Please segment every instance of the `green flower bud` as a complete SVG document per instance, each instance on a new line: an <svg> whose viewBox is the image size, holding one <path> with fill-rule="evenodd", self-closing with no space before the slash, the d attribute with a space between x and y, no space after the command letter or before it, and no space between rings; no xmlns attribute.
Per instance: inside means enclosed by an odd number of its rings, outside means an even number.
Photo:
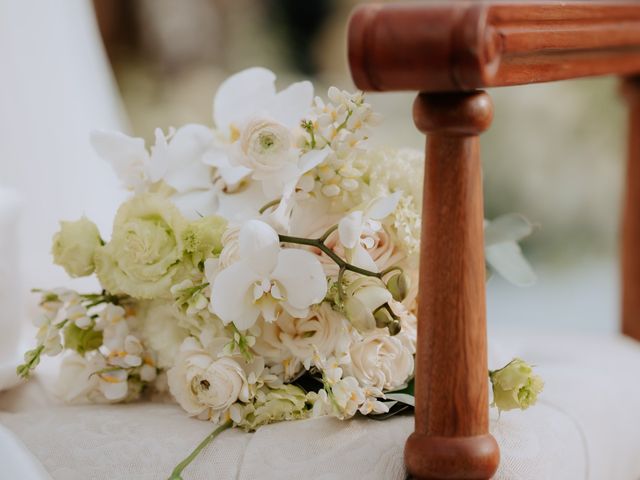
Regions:
<svg viewBox="0 0 640 480"><path fill-rule="evenodd" d="M533 374L532 367L521 359L516 358L504 367L489 374L492 384L494 399L492 405L497 407L501 411L506 411L518 408L524 410L536 403L537 397L542 391L544 386L544 382L540 376Z"/></svg>
<svg viewBox="0 0 640 480"><path fill-rule="evenodd" d="M391 316L388 310L383 306L374 312L374 317L376 324L376 328L386 328L394 320Z"/></svg>
<svg viewBox="0 0 640 480"><path fill-rule="evenodd" d="M390 335L393 336L397 335L401 330L401 324L399 320L395 319L387 325L388 330Z"/></svg>
<svg viewBox="0 0 640 480"><path fill-rule="evenodd" d="M376 326L376 321L370 309L361 301L355 297L351 297L346 300L344 304L345 315L351 323L359 332L364 333L369 332L374 330Z"/></svg>
<svg viewBox="0 0 640 480"><path fill-rule="evenodd" d="M95 224L83 216L81 219L73 222L64 221L60 222L61 227L59 231L54 235L53 240L52 252L55 264L62 266L71 277L81 277L90 275L95 271L94 254L96 250L102 243L98 229Z"/></svg>
<svg viewBox="0 0 640 480"><path fill-rule="evenodd" d="M64 345L66 349L71 349L76 351L80 354L84 354L85 352L98 349L102 344L103 340L103 336L102 332L89 329L82 329L78 327L73 323L70 323L64 330L63 334L64 340Z"/></svg>
<svg viewBox="0 0 640 480"><path fill-rule="evenodd" d="M388 290L392 295L394 300L401 302L406 298L409 288L409 284L407 276L404 273L400 272L393 275L388 281L386 285Z"/></svg>
<svg viewBox="0 0 640 480"><path fill-rule="evenodd" d="M215 216L208 216L199 219L188 224L182 234L182 238L184 246L185 252L191 255L194 265L199 266L206 258L219 255L222 249L222 243L221 238L227 226L227 222L223 217Z"/></svg>

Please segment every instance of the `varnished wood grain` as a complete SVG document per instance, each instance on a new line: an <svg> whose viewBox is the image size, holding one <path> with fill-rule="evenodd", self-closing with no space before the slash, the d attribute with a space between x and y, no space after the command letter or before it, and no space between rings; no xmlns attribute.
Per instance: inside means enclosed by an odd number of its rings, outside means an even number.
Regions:
<svg viewBox="0 0 640 480"><path fill-rule="evenodd" d="M352 16L349 29L349 59L355 83L362 90L380 90L451 91L533 83L597 75L640 73L640 1L537 2L503 2L451 1L438 4L410 3L405 4L363 5Z"/></svg>
<svg viewBox="0 0 640 480"><path fill-rule="evenodd" d="M629 107L629 136L625 194L624 198L622 232L621 259L622 283L622 332L640 341L640 78L627 79L623 87Z"/></svg>
<svg viewBox="0 0 640 480"><path fill-rule="evenodd" d="M499 454L498 447L488 432L487 346L485 310L485 270L483 240L483 196L478 134L488 128L493 114L492 104L487 93L420 94L414 104L414 120L417 127L428 135L424 184L418 320L419 327L416 361L416 396L415 431L405 448L405 461L410 472L417 478L489 478L497 469Z"/></svg>

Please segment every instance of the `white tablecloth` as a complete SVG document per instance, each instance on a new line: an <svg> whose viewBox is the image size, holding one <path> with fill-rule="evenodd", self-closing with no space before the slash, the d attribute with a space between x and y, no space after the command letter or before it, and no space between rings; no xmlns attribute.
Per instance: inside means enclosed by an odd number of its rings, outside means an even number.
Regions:
<svg viewBox="0 0 640 480"><path fill-rule="evenodd" d="M506 412L499 419L493 414L491 428L501 447L502 461L496 478L514 480L574 480L632 480L640 478L640 384L637 380L640 369L640 345L619 337L521 336L505 335L497 340L537 365L546 382L546 387L538 405L524 412ZM54 479L162 479L212 430L210 424L189 418L175 405L146 403L106 406L63 406L52 401L41 380L0 395L0 422L13 431L36 456ZM225 432L185 470L185 479L309 479L337 480L359 478L387 480L404 478L402 452L405 439L412 429L412 417L404 416L381 422L361 419L345 422L324 418L266 426L253 435L234 430Z"/></svg>

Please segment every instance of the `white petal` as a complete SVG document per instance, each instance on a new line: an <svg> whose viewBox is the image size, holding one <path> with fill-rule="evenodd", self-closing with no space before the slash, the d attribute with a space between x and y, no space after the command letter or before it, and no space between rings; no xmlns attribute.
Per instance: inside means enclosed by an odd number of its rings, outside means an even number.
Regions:
<svg viewBox="0 0 640 480"><path fill-rule="evenodd" d="M536 275L527 261L522 254L520 247L514 242L505 242L485 247L485 257L488 264L498 273L508 281L516 285L525 286L533 284L536 279Z"/></svg>
<svg viewBox="0 0 640 480"><path fill-rule="evenodd" d="M392 213L395 209L402 195L402 191L398 191L386 197L379 198L373 201L367 209L366 213L367 217L377 220L382 220Z"/></svg>
<svg viewBox="0 0 640 480"><path fill-rule="evenodd" d="M195 220L205 216L213 215L218 211L219 205L218 196L216 190L196 190L188 192L174 194L171 198L172 203L179 209L183 216L190 220Z"/></svg>
<svg viewBox="0 0 640 480"><path fill-rule="evenodd" d="M351 263L358 267L375 272L378 272L379 269L375 262L365 248L361 244L357 244L351 251L350 259Z"/></svg>
<svg viewBox="0 0 640 480"><path fill-rule="evenodd" d="M213 166L217 168L217 171L225 185L232 189L236 187L240 182L251 174L252 170L246 167L237 165L232 165L229 159L228 153L223 148L212 148L203 155L202 161L207 165Z"/></svg>
<svg viewBox="0 0 640 480"><path fill-rule="evenodd" d="M297 127L309 112L313 98L313 86L309 80L295 83L278 93L266 107L269 114L277 121L283 124L289 128Z"/></svg>
<svg viewBox="0 0 640 480"><path fill-rule="evenodd" d="M240 124L253 113L265 110L268 105L272 103L275 95L275 74L267 69L259 67L253 67L231 76L222 83L215 94L213 106L213 114L215 125L225 133L231 124Z"/></svg>
<svg viewBox="0 0 640 480"><path fill-rule="evenodd" d="M145 147L145 141L141 138L130 137L120 132L95 130L91 132L90 140L93 147L100 157L109 162L119 178L126 186L131 188L135 186L144 175L144 169L147 168L149 161L149 155Z"/></svg>
<svg viewBox="0 0 640 480"><path fill-rule="evenodd" d="M289 248L280 250L277 266L271 277L280 283L284 289L283 293L287 303L298 309L304 309L323 300L327 291L327 281L322 267L316 256L309 252L302 250Z"/></svg>
<svg viewBox="0 0 640 480"><path fill-rule="evenodd" d="M179 128L171 139L166 151L167 161L167 171L163 178L166 183L178 191L183 192L195 189L211 188L211 169L201 160L210 147L213 140L213 134L206 126L194 124L190 124ZM155 162L156 150L154 149L151 162Z"/></svg>
<svg viewBox="0 0 640 480"><path fill-rule="evenodd" d="M149 164L149 177L152 182L156 182L162 179L166 174L169 162L168 151L168 144L164 133L161 128L156 128L155 133L155 144L152 150L151 158Z"/></svg>
<svg viewBox="0 0 640 480"><path fill-rule="evenodd" d="M347 248L354 248L359 242L363 226L363 211L355 211L342 218L338 225L338 230L340 242Z"/></svg>
<svg viewBox="0 0 640 480"><path fill-rule="evenodd" d="M516 241L520 240L530 235L533 230L533 226L524 216L517 214L507 214L496 218L488 223L485 228L485 245L489 246L495 244L503 242Z"/></svg>
<svg viewBox="0 0 640 480"><path fill-rule="evenodd" d="M323 162L331 151L330 147L326 146L321 150L312 150L303 155L300 159L299 163L300 177Z"/></svg>
<svg viewBox="0 0 640 480"><path fill-rule="evenodd" d="M247 322L253 323L257 317L259 310L253 303L248 295L253 283L259 279L259 278L244 259L233 264L219 273L216 277L212 286L211 299L214 313L219 316L223 323L226 324L233 322L240 328L237 321L242 318Z"/></svg>
<svg viewBox="0 0 640 480"><path fill-rule="evenodd" d="M392 300L392 296L386 288L375 286L367 286L357 291L355 296L359 300L366 306L368 310L372 312L386 303Z"/></svg>
<svg viewBox="0 0 640 480"><path fill-rule="evenodd" d="M277 232L270 225L258 220L249 220L242 225L239 235L239 252L242 259L247 261L251 269L261 277L268 276L274 269L278 260L278 253L280 250L280 244Z"/></svg>

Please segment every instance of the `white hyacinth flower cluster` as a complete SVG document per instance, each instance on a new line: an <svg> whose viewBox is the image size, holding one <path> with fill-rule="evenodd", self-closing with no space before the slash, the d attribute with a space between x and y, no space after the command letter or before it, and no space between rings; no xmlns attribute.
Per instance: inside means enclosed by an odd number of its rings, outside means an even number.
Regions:
<svg viewBox="0 0 640 480"><path fill-rule="evenodd" d="M344 420L353 416L395 413L411 394L417 336L417 260L421 223L422 154L407 150L373 149L366 142L381 119L361 93L349 93L330 87L327 101L315 96L310 82L302 81L277 92L273 72L254 67L230 77L219 88L213 101L213 125L191 125L155 131L155 144L147 149L144 140L115 132L93 132L91 143L132 193L115 215L111 236L105 241L90 219L62 223L54 242L54 261L73 276L97 275L103 291L87 295L63 289L42 292L42 314L37 319L37 347L27 353L18 373L26 378L44 355L66 354L58 387L66 401L128 402L155 393L170 395L190 416L252 430L268 423L328 414ZM514 214L486 223L488 267L522 285L534 278L516 243L531 232L531 224Z"/></svg>

